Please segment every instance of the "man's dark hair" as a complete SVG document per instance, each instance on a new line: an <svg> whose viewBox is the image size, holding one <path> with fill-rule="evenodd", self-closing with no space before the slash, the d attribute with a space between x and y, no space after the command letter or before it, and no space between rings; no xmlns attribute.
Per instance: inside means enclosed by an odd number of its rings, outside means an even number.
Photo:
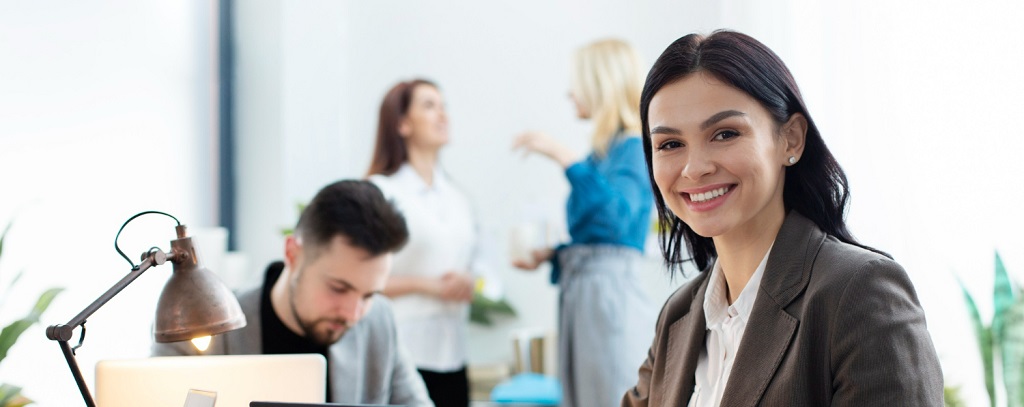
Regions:
<svg viewBox="0 0 1024 407"><path fill-rule="evenodd" d="M328 185L322 188L303 211L295 229L295 235L301 239L304 245L314 250L325 247L337 236L345 237L349 245L366 250L373 257L383 254L400 250L408 240L408 230L404 217L392 202L388 201L377 187L368 181L354 180L343 180Z"/></svg>

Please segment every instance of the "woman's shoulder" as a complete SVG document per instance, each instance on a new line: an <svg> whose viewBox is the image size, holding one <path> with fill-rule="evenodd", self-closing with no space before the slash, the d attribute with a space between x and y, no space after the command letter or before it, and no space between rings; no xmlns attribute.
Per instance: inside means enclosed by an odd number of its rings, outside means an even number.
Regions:
<svg viewBox="0 0 1024 407"><path fill-rule="evenodd" d="M615 150L638 149L643 149L642 137L638 134L626 133L622 133L613 137L610 142L609 151Z"/></svg>
<svg viewBox="0 0 1024 407"><path fill-rule="evenodd" d="M900 267L890 256L880 251L848 243L841 241L833 236L828 235L823 242L817 256L818 258L816 262L825 262L830 264L833 268L848 271L853 271L870 264L883 264L895 267Z"/></svg>
<svg viewBox="0 0 1024 407"><path fill-rule="evenodd" d="M385 185L389 184L393 175L387 175L380 173L376 173L378 174L374 174L367 176L366 180L378 186Z"/></svg>
<svg viewBox="0 0 1024 407"><path fill-rule="evenodd" d="M632 166L638 163L644 163L644 157L642 140L639 136L633 135L620 134L610 141L606 154L608 160L615 163Z"/></svg>
<svg viewBox="0 0 1024 407"><path fill-rule="evenodd" d="M384 196L390 199L394 197L394 192L395 194L393 183L392 176L381 174L374 174L367 177L367 181L371 182L373 184L379 189L380 189Z"/></svg>
<svg viewBox="0 0 1024 407"><path fill-rule="evenodd" d="M909 284L909 277L902 266L886 254L855 245L843 242L829 235L823 243L814 261L812 281L817 281L816 285L820 290L836 294L845 293L854 288L854 291L870 291L880 288L878 284L886 284L894 282L901 284Z"/></svg>

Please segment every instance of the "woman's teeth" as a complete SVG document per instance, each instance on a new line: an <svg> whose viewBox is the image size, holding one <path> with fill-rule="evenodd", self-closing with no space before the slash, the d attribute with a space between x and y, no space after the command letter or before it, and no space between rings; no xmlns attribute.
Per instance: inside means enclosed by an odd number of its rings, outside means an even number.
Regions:
<svg viewBox="0 0 1024 407"><path fill-rule="evenodd" d="M729 191L730 187L724 187L712 190L701 193L689 194L691 201L696 202L703 202L723 195Z"/></svg>

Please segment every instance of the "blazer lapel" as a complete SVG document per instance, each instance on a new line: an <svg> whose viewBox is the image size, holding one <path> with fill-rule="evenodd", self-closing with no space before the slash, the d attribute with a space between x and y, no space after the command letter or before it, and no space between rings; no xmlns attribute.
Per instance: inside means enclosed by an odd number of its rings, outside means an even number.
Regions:
<svg viewBox="0 0 1024 407"><path fill-rule="evenodd" d="M810 278L811 267L825 236L815 224L795 211L790 211L778 234L768 259L757 297L743 336L722 401L722 406L753 406L757 404L777 370L790 344L799 325L799 321L784 310L806 287Z"/></svg>
<svg viewBox="0 0 1024 407"><path fill-rule="evenodd" d="M659 396L662 401L651 405L676 406L685 406L692 395L695 384L695 371L700 353L704 347L706 332L706 321L703 309L703 301L708 283L707 278L711 271L705 271L699 276L705 280L695 288L689 311L682 317L671 324L669 329L668 348L666 353L665 372L662 384L656 387L664 390L663 394Z"/></svg>

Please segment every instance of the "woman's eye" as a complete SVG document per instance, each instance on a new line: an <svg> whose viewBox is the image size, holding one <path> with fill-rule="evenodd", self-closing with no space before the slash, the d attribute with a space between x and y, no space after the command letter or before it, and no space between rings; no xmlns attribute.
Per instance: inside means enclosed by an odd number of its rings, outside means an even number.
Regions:
<svg viewBox="0 0 1024 407"><path fill-rule="evenodd" d="M717 141L727 140L739 136L738 132L730 130L724 130L715 134L713 140L719 140Z"/></svg>
<svg viewBox="0 0 1024 407"><path fill-rule="evenodd" d="M671 141L666 141L658 145L657 149L660 151L665 150L669 150L681 147L683 146L682 143L678 142L679 141L669 140Z"/></svg>

